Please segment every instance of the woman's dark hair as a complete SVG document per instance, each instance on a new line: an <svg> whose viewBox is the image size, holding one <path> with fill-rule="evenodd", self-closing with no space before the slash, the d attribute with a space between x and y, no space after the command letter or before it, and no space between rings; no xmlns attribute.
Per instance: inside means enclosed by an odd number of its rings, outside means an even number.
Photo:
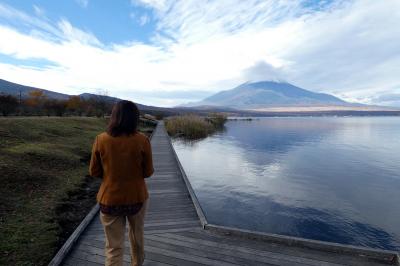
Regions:
<svg viewBox="0 0 400 266"><path fill-rule="evenodd" d="M125 100L121 100L114 105L111 116L109 124L108 123L107 133L112 136L115 137L123 135L128 135L136 132L139 120L139 115L140 113L138 108L135 103Z"/></svg>

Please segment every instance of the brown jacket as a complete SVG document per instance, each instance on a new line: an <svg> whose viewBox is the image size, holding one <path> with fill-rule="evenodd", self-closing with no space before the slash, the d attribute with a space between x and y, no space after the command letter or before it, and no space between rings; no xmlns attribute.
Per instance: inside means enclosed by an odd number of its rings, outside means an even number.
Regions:
<svg viewBox="0 0 400 266"><path fill-rule="evenodd" d="M144 202L148 197L148 192L144 178L152 175L154 171L153 167L151 147L148 137L141 133L137 133L127 136L112 137L106 133L102 133L97 136L93 144L91 160L89 170L90 175L96 177L101 177L103 180L97 195L97 201L102 204L107 205L124 205Z"/></svg>

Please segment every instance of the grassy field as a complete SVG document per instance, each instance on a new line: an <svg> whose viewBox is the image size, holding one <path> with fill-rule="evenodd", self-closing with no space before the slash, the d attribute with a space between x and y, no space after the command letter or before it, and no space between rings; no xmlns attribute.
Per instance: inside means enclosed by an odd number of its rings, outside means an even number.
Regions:
<svg viewBox="0 0 400 266"><path fill-rule="evenodd" d="M26 118L0 118L0 183L0 265L46 265L60 246L95 203L95 196L100 181L87 177L91 146L95 136L104 130L106 125L105 119L72 117L61 118L49 117L28 117Z"/></svg>

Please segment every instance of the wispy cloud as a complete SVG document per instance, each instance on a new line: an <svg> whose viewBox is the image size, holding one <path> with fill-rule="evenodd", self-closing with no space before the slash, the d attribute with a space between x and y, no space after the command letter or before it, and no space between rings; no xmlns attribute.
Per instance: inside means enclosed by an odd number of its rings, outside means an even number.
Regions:
<svg viewBox="0 0 400 266"><path fill-rule="evenodd" d="M139 19L139 24L142 26L146 25L150 20L150 17L149 16L145 14L146 15L142 15Z"/></svg>
<svg viewBox="0 0 400 266"><path fill-rule="evenodd" d="M149 14L143 13L145 14L139 14L141 13L136 14L135 12L130 12L129 15L130 18L141 26L143 26L147 24L151 21L151 18Z"/></svg>
<svg viewBox="0 0 400 266"><path fill-rule="evenodd" d="M91 33L89 33L74 27L72 25L69 21L65 19L61 19L58 23L58 28L61 32L63 39L71 41L78 41L81 43L94 46L100 46L102 45L98 39Z"/></svg>
<svg viewBox="0 0 400 266"><path fill-rule="evenodd" d="M4 4L0 4L0 37L4 41L0 42L0 53L21 59L39 58L55 63L51 68L30 69L17 65L0 63L1 76L10 80L61 91L76 93L94 88L107 88L112 95L148 100L153 92L152 103L157 102L157 91L203 91L207 93L230 88L248 80L274 79L285 80L308 89L332 93L350 100L355 100L367 103L384 103L378 95L394 93L400 88L400 27L395 27L400 19L400 2L396 0L377 1L373 0L333 1L323 1L317 4L313 1L251 0L246 1L236 0L205 1L195 0L175 1L165 0L132 0L133 4L147 8L158 25L149 45L135 39L128 43L104 45L91 33L75 27L66 18L52 23L37 16L31 16ZM171 94L171 100L166 101L164 96L158 98L159 102L170 105L184 102L184 98ZM150 17L141 13L147 18L133 17L147 24Z"/></svg>
<svg viewBox="0 0 400 266"><path fill-rule="evenodd" d="M33 5L33 7L34 11L37 16L43 16L45 13L44 9L43 9L36 5Z"/></svg>
<svg viewBox="0 0 400 266"><path fill-rule="evenodd" d="M79 6L81 6L83 8L87 8L87 7L89 4L89 0L75 0Z"/></svg>
<svg viewBox="0 0 400 266"><path fill-rule="evenodd" d="M171 3L167 0L131 0L132 5L141 5L149 8L153 8L157 10L163 10L167 7L167 3L169 6Z"/></svg>

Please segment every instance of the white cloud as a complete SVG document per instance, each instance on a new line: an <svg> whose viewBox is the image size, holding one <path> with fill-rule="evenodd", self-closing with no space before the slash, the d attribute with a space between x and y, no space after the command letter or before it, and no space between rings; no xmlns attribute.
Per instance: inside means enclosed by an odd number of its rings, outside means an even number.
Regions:
<svg viewBox="0 0 400 266"><path fill-rule="evenodd" d="M44 16L45 13L44 9L41 8L36 5L33 5L33 7L34 11L37 16Z"/></svg>
<svg viewBox="0 0 400 266"><path fill-rule="evenodd" d="M384 105L395 106L400 107L400 95L399 90L400 92L400 87L396 89L397 93L392 93L390 92L386 94L382 94L375 98L374 101L375 102Z"/></svg>
<svg viewBox="0 0 400 266"><path fill-rule="evenodd" d="M38 35L45 36L50 39L54 36L56 38L62 38L62 37L56 27L48 23L49 22L45 19L27 15L26 13L22 12L7 5L0 3L0 18L2 18L10 24L19 27L23 26L27 28L29 33L37 33Z"/></svg>
<svg viewBox="0 0 400 266"><path fill-rule="evenodd" d="M100 46L101 44L99 40L92 34L76 28L72 26L70 22L64 19L61 19L58 23L58 27L62 33L63 37L68 40L72 41L77 40L82 43L84 43L90 45Z"/></svg>
<svg viewBox="0 0 400 266"><path fill-rule="evenodd" d="M142 26L146 25L150 20L150 17L147 15L142 15L139 19L139 24Z"/></svg>
<svg viewBox="0 0 400 266"><path fill-rule="evenodd" d="M261 62L256 62L254 65L243 71L243 75L245 79L251 82L263 81L268 80L280 82L285 81L285 79L283 75L280 71L279 67L275 67L271 64L267 63L264 61L259 61Z"/></svg>
<svg viewBox="0 0 400 266"><path fill-rule="evenodd" d="M167 0L131 0L132 5L141 5L146 7L153 8L159 10L163 10L166 8L167 4Z"/></svg>
<svg viewBox="0 0 400 266"><path fill-rule="evenodd" d="M93 34L74 27L70 22L64 19L51 24L46 20L31 16L0 3L0 17L29 26L30 31L23 31L16 25L0 24L0 38L7 41L0 42L0 53L22 59L38 58L54 62L56 66L35 69L4 63L0 64L0 72L5 79L64 92L75 93L105 88L114 96L142 99L148 104L155 104L149 100L152 92L156 95L160 91L202 91L209 92L228 89L248 80L274 79L285 80L308 89L325 92L366 103L384 103L377 95L397 93L400 85L400 28L395 26L400 19L400 1L394 0L379 1L371 0L338 1L320 6L304 6L301 1L265 0L230 0L208 1L192 0L178 1L136 0L131 3L144 5L152 11L158 26L150 44L133 41L128 43L107 45L101 43ZM183 102L182 97L178 99L158 99L159 103L171 105Z"/></svg>
<svg viewBox="0 0 400 266"><path fill-rule="evenodd" d="M87 8L88 4L89 4L89 0L75 0L79 6L81 6L83 8Z"/></svg>

